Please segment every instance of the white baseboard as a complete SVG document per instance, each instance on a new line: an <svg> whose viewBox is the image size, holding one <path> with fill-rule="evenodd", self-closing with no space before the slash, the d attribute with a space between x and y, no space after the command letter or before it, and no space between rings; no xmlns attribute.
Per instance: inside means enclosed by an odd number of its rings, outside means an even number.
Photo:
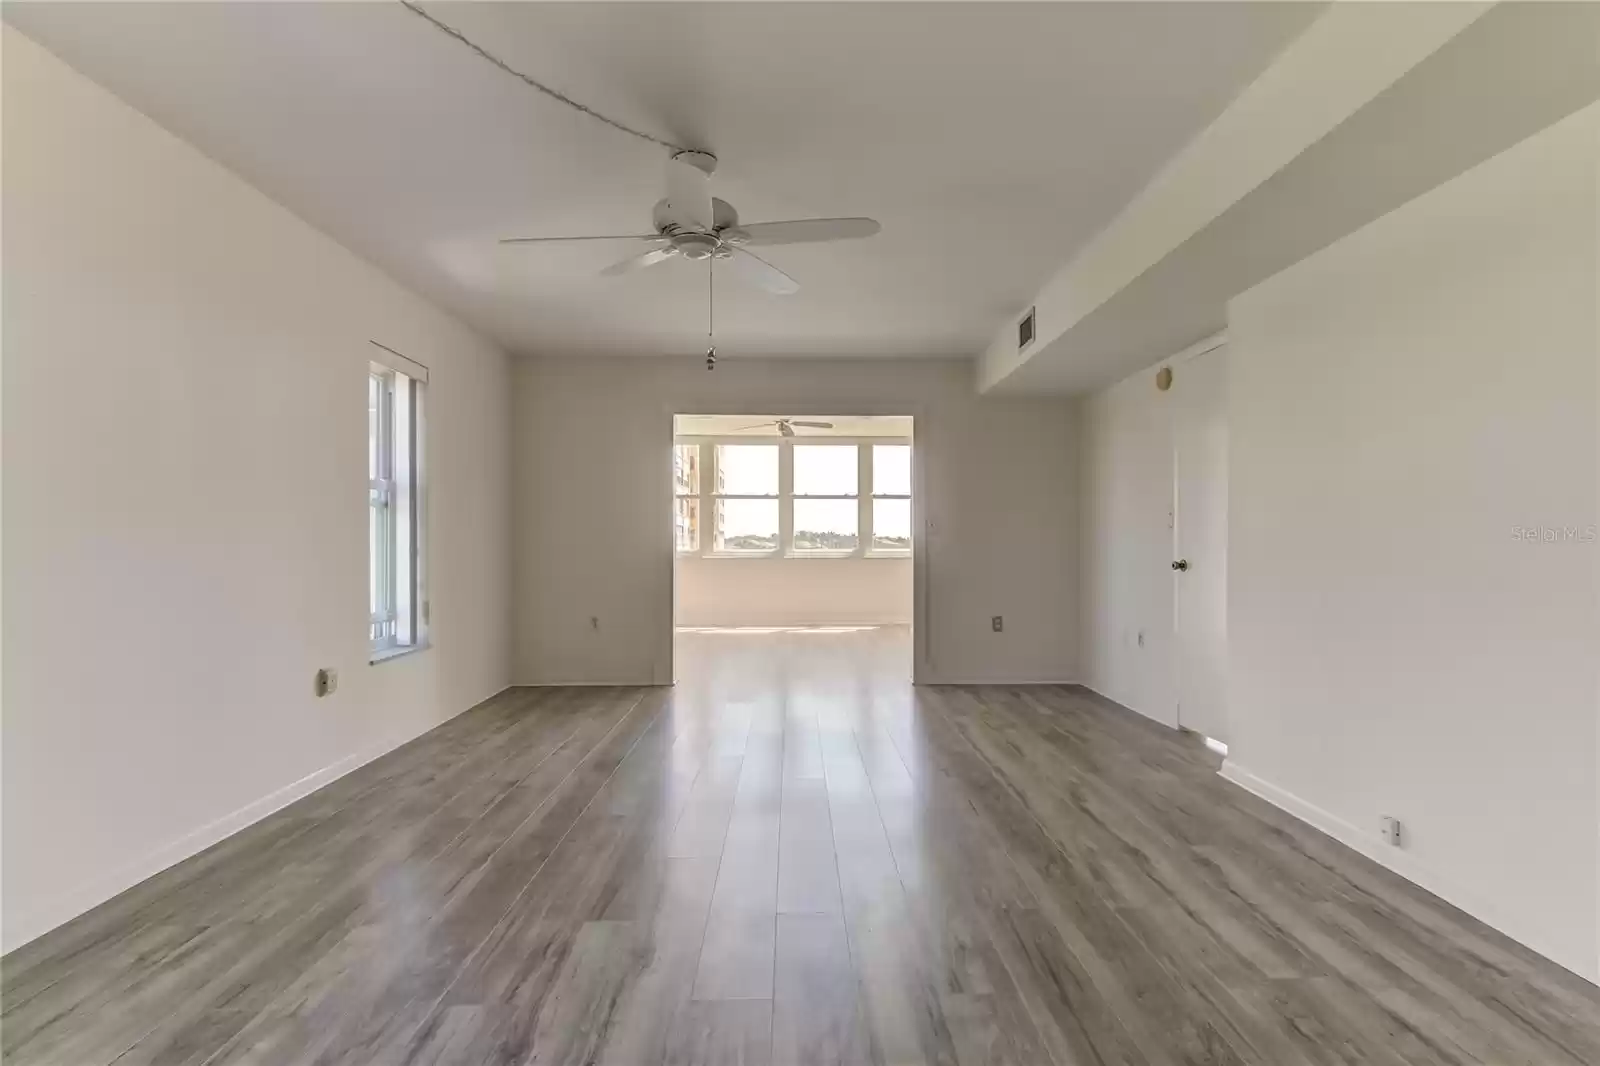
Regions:
<svg viewBox="0 0 1600 1066"><path fill-rule="evenodd" d="M1375 833L1365 832L1349 822L1258 776L1231 759L1225 759L1218 772L1220 776L1326 834L1407 880L1464 911L1491 927L1590 982L1600 984L1600 974L1582 970L1536 938L1514 932L1515 923L1508 923L1499 909L1404 851L1386 843Z"/></svg>
<svg viewBox="0 0 1600 1066"><path fill-rule="evenodd" d="M5 914L0 937L0 953L7 953L85 913L122 892L187 859L414 739L417 735L389 739L345 757L182 836L133 861L55 897L50 904L19 915ZM423 734L484 701L479 700L424 730Z"/></svg>
<svg viewBox="0 0 1600 1066"><path fill-rule="evenodd" d="M1094 695L1138 716L1173 730L1177 730L1181 728L1175 718L1170 719L1156 716L1106 693L1087 683L1077 682L1077 686L1086 690Z"/></svg>
<svg viewBox="0 0 1600 1066"><path fill-rule="evenodd" d="M539 680L541 681L519 682L510 687L527 688L575 688L598 687L661 687L661 683L651 680L583 680L551 681Z"/></svg>
<svg viewBox="0 0 1600 1066"><path fill-rule="evenodd" d="M866 617L845 619L833 618L826 620L799 620L792 618L777 619L753 617L733 620L724 617L717 620L675 620L674 630L688 629L755 628L827 628L840 627L909 628L912 624L911 619L899 618Z"/></svg>
<svg viewBox="0 0 1600 1066"><path fill-rule="evenodd" d="M1051 678L1017 677L1001 678L948 678L942 677L918 678L914 683L922 685L974 686L997 687L1064 686L1079 686L1075 680L1063 680Z"/></svg>

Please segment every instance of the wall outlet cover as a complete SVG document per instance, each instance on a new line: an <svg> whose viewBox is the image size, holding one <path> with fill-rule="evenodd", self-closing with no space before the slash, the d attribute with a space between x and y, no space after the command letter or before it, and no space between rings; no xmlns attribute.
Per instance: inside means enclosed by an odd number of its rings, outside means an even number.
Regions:
<svg viewBox="0 0 1600 1066"><path fill-rule="evenodd" d="M1003 616L999 615L994 615L991 621L993 632L1003 632Z"/></svg>

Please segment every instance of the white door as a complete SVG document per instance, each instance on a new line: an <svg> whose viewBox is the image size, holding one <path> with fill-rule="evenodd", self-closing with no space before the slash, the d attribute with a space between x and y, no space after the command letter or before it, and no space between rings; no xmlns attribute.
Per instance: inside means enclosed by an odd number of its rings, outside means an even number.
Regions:
<svg viewBox="0 0 1600 1066"><path fill-rule="evenodd" d="M1226 743L1229 735L1226 698L1227 611L1226 572L1228 483L1227 350L1225 345L1173 366L1175 477L1173 579L1175 583L1179 722L1185 728Z"/></svg>

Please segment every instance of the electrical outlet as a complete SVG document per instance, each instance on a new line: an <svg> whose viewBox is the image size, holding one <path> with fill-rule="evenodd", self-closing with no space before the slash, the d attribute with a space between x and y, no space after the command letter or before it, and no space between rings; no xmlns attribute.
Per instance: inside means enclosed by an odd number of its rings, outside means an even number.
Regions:
<svg viewBox="0 0 1600 1066"><path fill-rule="evenodd" d="M317 697L324 697L332 694L337 690L338 682L338 671L329 667L317 670L314 680L314 692Z"/></svg>
<svg viewBox="0 0 1600 1066"><path fill-rule="evenodd" d="M1399 820L1391 816L1382 816L1381 821L1380 834L1383 840L1390 845L1396 847L1403 847L1403 826Z"/></svg>
<svg viewBox="0 0 1600 1066"><path fill-rule="evenodd" d="M991 621L993 631L997 633L1003 632L1003 616L999 615L994 615Z"/></svg>

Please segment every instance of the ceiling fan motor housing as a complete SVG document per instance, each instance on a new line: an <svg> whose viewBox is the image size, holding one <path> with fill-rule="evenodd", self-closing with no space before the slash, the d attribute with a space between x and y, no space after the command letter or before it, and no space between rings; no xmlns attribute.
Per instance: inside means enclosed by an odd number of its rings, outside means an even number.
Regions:
<svg viewBox="0 0 1600 1066"><path fill-rule="evenodd" d="M715 235L692 232L674 234L671 238L672 246L686 259L697 261L709 258L715 254L721 242Z"/></svg>
<svg viewBox="0 0 1600 1066"><path fill-rule="evenodd" d="M714 197L712 201L713 229L726 239L737 232L741 237L746 236L738 227L738 213L727 201ZM666 237L687 229L676 220L668 199L662 199L655 204L652 213L652 222L657 232Z"/></svg>

